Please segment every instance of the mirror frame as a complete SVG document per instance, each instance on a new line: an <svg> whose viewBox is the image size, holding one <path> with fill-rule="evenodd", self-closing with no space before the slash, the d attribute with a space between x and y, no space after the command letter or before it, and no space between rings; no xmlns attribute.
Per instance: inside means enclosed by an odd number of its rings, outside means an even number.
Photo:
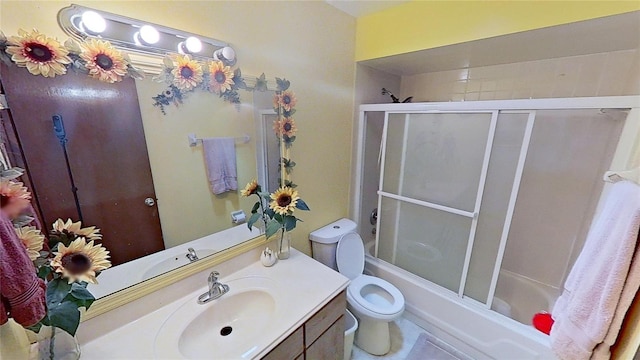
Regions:
<svg viewBox="0 0 640 360"><path fill-rule="evenodd" d="M262 234L257 237L245 241L204 258L199 261L182 266L155 277L125 288L95 300L90 309L82 312L81 321L85 321L108 312L211 267L231 259L255 248L265 245L270 241ZM125 61L127 70L125 76L136 78L141 78L145 75L157 75L167 71L169 63L160 57L132 52L133 53L121 53ZM283 78L267 79L263 73L260 77L252 76L243 76L239 79L243 86L238 88L251 92L260 91L275 91L276 98L289 89L290 82ZM296 137L276 133L279 139L280 147L280 187L288 186L295 187L291 180L291 172L295 164L290 155L290 149ZM83 48L74 40L69 40L63 44L57 44L62 48L67 50L72 61L64 66L64 72L57 76L63 76L69 68L89 75L86 66L86 62L80 56ZM16 67L16 63L6 51L10 40L0 31L0 60ZM295 111L292 106L287 112L278 104L274 109L277 115L277 121L281 121L286 117L290 117ZM20 31L20 35L23 36L28 33ZM108 81L101 78L96 80ZM122 48L115 51L121 52ZM25 67L23 62L20 67ZM108 46L112 46L108 41Z"/></svg>

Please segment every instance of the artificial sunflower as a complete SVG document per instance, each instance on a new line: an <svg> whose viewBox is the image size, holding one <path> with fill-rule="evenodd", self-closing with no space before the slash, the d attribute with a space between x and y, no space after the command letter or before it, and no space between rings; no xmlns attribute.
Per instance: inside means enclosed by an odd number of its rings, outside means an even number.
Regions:
<svg viewBox="0 0 640 360"><path fill-rule="evenodd" d="M18 237L26 248L29 258L33 261L39 257L39 253L43 246L44 240L44 235L42 235L41 231L34 227L30 226L24 226L26 227L16 228L15 230Z"/></svg>
<svg viewBox="0 0 640 360"><path fill-rule="evenodd" d="M28 207L30 203L31 195L22 182L16 182L8 180L0 181L0 206L10 219L16 218L24 209Z"/></svg>
<svg viewBox="0 0 640 360"><path fill-rule="evenodd" d="M100 245L94 245L93 241L87 243L85 237L80 237L75 240L67 247L64 244L60 243L51 264L55 272L60 273L70 284L76 281L82 281L97 284L96 273L106 269L110 267L112 263L108 260L110 252Z"/></svg>
<svg viewBox="0 0 640 360"><path fill-rule="evenodd" d="M94 226L83 228L81 227L82 225L80 221L74 223L70 218L65 223L62 219L58 219L53 223L52 230L53 230L52 235L62 234L67 235L72 235L72 237L84 237L90 240L98 240L102 238L102 234L100 234L100 229Z"/></svg>
<svg viewBox="0 0 640 360"><path fill-rule="evenodd" d="M260 190L260 186L255 178L252 181L247 184L243 190L241 190L241 195L245 197L249 197L251 195L258 193Z"/></svg>
<svg viewBox="0 0 640 360"><path fill-rule="evenodd" d="M278 105L282 107L285 111L289 112L296 105L297 101L297 99L295 95L292 91L288 90L286 90L281 93L278 97Z"/></svg>
<svg viewBox="0 0 640 360"><path fill-rule="evenodd" d="M279 136L285 135L290 138L294 136L297 132L297 128L294 119L290 117L287 117L280 120L276 120L274 123L274 132Z"/></svg>
<svg viewBox="0 0 640 360"><path fill-rule="evenodd" d="M213 61L209 63L209 84L210 90L214 92L219 94L229 90L231 90L232 85L234 85L233 74L229 66L225 66L221 61Z"/></svg>
<svg viewBox="0 0 640 360"><path fill-rule="evenodd" d="M292 213L296 206L297 202L299 199L298 192L290 187L281 187L273 193L270 196L272 200L269 204L269 207L276 213L282 215L286 215Z"/></svg>
<svg viewBox="0 0 640 360"><path fill-rule="evenodd" d="M34 75L41 75L45 77L54 77L57 75L62 75L66 73L66 65L72 63L68 55L69 51L64 47L55 39L40 33L35 29L30 33L20 29L17 36L13 36L8 39L7 44L6 52L11 55L11 59L20 67L26 67L29 72Z"/></svg>
<svg viewBox="0 0 640 360"><path fill-rule="evenodd" d="M203 78L203 71L202 66L188 55L176 56L176 65L171 72L173 76L173 83L179 90L186 91L192 90L202 82Z"/></svg>
<svg viewBox="0 0 640 360"><path fill-rule="evenodd" d="M114 48L109 42L93 39L81 44L82 51L80 57L86 62L85 66L88 70L90 76L104 82L113 83L121 81L124 76L127 72L127 64L121 52Z"/></svg>

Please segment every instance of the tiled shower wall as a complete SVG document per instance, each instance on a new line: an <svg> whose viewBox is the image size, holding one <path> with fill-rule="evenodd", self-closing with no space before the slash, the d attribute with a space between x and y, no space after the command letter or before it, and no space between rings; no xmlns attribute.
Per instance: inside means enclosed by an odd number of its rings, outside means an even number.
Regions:
<svg viewBox="0 0 640 360"><path fill-rule="evenodd" d="M401 82L401 98L414 95L414 102L433 101L461 101L572 97L634 95L640 94L640 49L633 49L610 52L540 60L426 73L417 75L403 76Z"/></svg>

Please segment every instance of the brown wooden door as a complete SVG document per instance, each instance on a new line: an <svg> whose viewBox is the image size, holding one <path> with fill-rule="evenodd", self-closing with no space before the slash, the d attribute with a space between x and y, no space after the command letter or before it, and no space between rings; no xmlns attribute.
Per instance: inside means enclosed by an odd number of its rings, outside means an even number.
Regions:
<svg viewBox="0 0 640 360"><path fill-rule="evenodd" d="M0 73L15 129L30 176L34 194L38 199L42 216L48 229L57 218L79 220L62 146L53 131L52 115L56 114L62 116L67 136L67 151L84 223L99 227L104 235L103 244L111 251L112 261L115 265L164 249L157 205L147 206L144 199L150 198L156 200L137 94L134 80L129 78L117 84L108 84L92 79L85 75L72 73L51 79L32 75L24 69L2 64Z"/></svg>

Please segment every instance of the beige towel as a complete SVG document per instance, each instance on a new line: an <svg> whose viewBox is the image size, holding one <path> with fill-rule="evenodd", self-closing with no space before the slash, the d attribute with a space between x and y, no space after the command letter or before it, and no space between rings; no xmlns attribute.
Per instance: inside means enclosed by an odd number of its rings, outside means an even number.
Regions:
<svg viewBox="0 0 640 360"><path fill-rule="evenodd" d="M603 209L592 226L584 246L565 283L563 293L558 299L552 312L555 322L550 332L552 349L560 359L589 359L595 347L606 339L613 322L618 313L626 310L629 304L623 309L627 300L621 300L635 250L640 224L640 186L628 181L622 181L614 184Z"/></svg>

